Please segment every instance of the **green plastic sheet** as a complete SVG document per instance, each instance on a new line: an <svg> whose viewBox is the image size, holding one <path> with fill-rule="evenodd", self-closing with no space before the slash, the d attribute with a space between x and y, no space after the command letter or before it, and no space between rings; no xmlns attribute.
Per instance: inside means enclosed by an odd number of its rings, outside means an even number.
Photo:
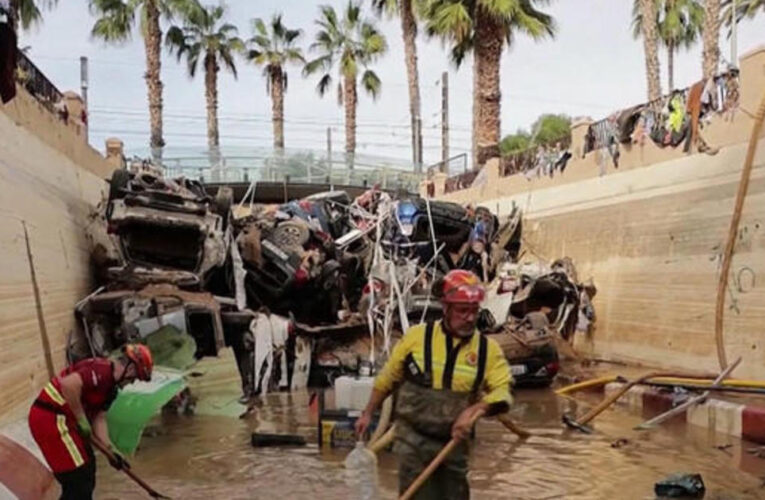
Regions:
<svg viewBox="0 0 765 500"><path fill-rule="evenodd" d="M107 413L107 420L111 442L122 454L133 455L138 446L143 430L147 423L160 409L186 386L182 373L164 368L155 369L150 382L136 382L122 389Z"/></svg>

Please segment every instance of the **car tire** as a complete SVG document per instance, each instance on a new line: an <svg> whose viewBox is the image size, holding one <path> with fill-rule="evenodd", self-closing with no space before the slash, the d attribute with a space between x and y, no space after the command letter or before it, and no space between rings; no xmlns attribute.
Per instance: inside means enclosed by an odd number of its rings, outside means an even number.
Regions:
<svg viewBox="0 0 765 500"><path fill-rule="evenodd" d="M109 200L119 199L124 198L130 178L129 172L124 169L118 169L113 171L109 184Z"/></svg>
<svg viewBox="0 0 765 500"><path fill-rule="evenodd" d="M277 225L269 239L282 248L303 248L310 238L310 231L305 225L298 222L287 220Z"/></svg>
<svg viewBox="0 0 765 500"><path fill-rule="evenodd" d="M226 229L227 227L232 205L233 205L233 191L230 187L224 186L219 188L216 194L213 205L213 211L223 219L223 228Z"/></svg>
<svg viewBox="0 0 765 500"><path fill-rule="evenodd" d="M214 202L214 211L223 217L227 217L233 204L233 191L230 187L224 186L218 189Z"/></svg>

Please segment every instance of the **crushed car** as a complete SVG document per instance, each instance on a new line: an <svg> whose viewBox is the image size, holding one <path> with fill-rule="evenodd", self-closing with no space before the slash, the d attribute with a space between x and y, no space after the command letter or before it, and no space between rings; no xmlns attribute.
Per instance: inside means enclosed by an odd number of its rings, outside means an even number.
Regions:
<svg viewBox="0 0 765 500"><path fill-rule="evenodd" d="M550 386L560 369L559 352L568 357L576 356L571 344L576 329L588 328L594 318L591 300L596 291L591 282L587 284L578 283L576 270L570 258L564 258L553 262L550 266L540 263L530 263L522 265L507 262L503 265L497 279L490 285L480 328L500 344L510 365L516 386Z"/></svg>
<svg viewBox="0 0 765 500"><path fill-rule="evenodd" d="M108 290L101 288L78 303L75 308L75 316L81 328L83 341L70 346L70 357L74 359L91 356L107 356L126 343L150 343L149 338L166 327L171 327L177 335L162 334L179 347L182 342L192 346L194 360L206 356L216 356L225 345L224 331L220 313L220 305L213 295L206 292L194 292L183 290L172 284L151 284L139 290ZM156 356L161 365L162 358Z"/></svg>
<svg viewBox="0 0 765 500"><path fill-rule="evenodd" d="M145 162L132 164L130 168L115 170L111 177L108 196L91 216L88 231L93 258L100 280L113 286L134 289L152 283L170 283L187 288L202 289L213 271L226 262L230 237L229 223L233 194L230 188L221 188L214 199L208 195L200 182L184 178L166 179L161 170Z"/></svg>

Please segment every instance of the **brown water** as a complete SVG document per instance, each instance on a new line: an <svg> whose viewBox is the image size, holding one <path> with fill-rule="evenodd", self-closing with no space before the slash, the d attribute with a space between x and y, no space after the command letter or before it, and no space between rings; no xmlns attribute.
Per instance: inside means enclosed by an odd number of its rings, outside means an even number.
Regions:
<svg viewBox="0 0 765 500"><path fill-rule="evenodd" d="M620 409L608 411L596 420L596 434L586 435L565 429L560 424L561 412L573 409L574 402L558 398L549 390L518 392L512 414L516 420L535 434L527 440L520 440L495 422L482 422L478 428L471 463L470 481L474 499L653 499L653 483L670 474L683 471L701 473L707 486L706 499L765 499L760 477L765 476L765 462L746 453L751 444L683 425L640 434L630 430L641 419ZM269 395L264 405L251 417L240 419L235 376L222 377L209 372L197 389L202 399L196 417L164 417L157 420L143 440L141 449L133 464L136 471L157 490L176 499L252 499L355 498L354 492L346 486L342 462L348 450L320 451L315 444L302 448L251 448L251 431L301 433L316 443L316 425L309 415L307 393ZM97 493L99 499L147 498L127 479L100 462ZM381 454L379 470L381 498L396 498L396 464L391 454ZM610 445L619 438L628 438L629 444L616 448ZM734 445L721 452L715 445Z"/></svg>

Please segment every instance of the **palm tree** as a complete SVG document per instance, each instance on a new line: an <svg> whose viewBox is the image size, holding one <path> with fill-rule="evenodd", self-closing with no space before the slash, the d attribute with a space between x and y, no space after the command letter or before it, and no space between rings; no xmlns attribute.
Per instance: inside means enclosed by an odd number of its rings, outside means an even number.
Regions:
<svg viewBox="0 0 765 500"><path fill-rule="evenodd" d="M42 13L41 9L51 9L57 4L58 0L11 0L9 4L10 10L9 15L11 23L14 27L14 31L18 31L19 23L23 29L28 29L32 26L42 21Z"/></svg>
<svg viewBox="0 0 765 500"><path fill-rule="evenodd" d="M657 23L643 23L642 19L658 19L658 6L656 0L636 0L633 5L633 36L636 38L643 37L646 72L648 95L648 101L657 101L661 96L660 69L658 54L659 37Z"/></svg>
<svg viewBox="0 0 765 500"><path fill-rule="evenodd" d="M284 94L288 86L288 76L284 66L289 63L299 63L304 64L305 60L301 49L295 46L295 42L303 33L299 30L291 30L283 25L281 13L273 16L269 28L261 18L253 20L254 37L249 40L250 49L247 54L247 58L255 64L263 67L267 85L266 89L272 100L272 119L273 125L274 147L278 150L284 150Z"/></svg>
<svg viewBox="0 0 765 500"><path fill-rule="evenodd" d="M699 0L653 0L655 14L653 18L660 40L667 50L668 78L669 91L674 90L674 55L678 48L689 48L697 41L703 25L705 16L704 9ZM644 31L644 18L642 14L644 0L635 0L633 7L633 35L638 36Z"/></svg>
<svg viewBox="0 0 765 500"><path fill-rule="evenodd" d="M678 48L690 48L697 42L703 26L705 17L705 11L699 0L664 0L664 15L659 26L659 33L668 53L668 75L669 91L674 90L674 54ZM719 34L719 22L717 24Z"/></svg>
<svg viewBox="0 0 765 500"><path fill-rule="evenodd" d="M146 58L146 72L145 77L147 82L150 122L150 145L154 159L161 159L161 150L165 143L163 139L162 100L163 87L160 76L161 68L161 54L162 32L160 25L160 18L172 19L176 15L188 16L192 12L201 8L196 0L90 0L91 11L99 17L92 28L92 36L110 43L121 43L130 39L137 18L140 19L141 33L144 39Z"/></svg>
<svg viewBox="0 0 765 500"><path fill-rule="evenodd" d="M166 38L166 44L171 52L175 52L179 61L185 57L188 67L189 75L194 78L201 60L205 70L205 92L207 108L207 126L208 146L215 155L219 147L218 106L218 74L221 68L219 62L237 78L237 71L234 59L235 53L244 51L244 42L237 36L237 29L234 25L222 22L226 12L224 5L207 6L188 16L183 27L174 26L169 29Z"/></svg>
<svg viewBox="0 0 765 500"><path fill-rule="evenodd" d="M505 45L511 45L516 34L521 32L537 40L554 36L555 24L552 17L536 8L537 4L544 4L546 0L429 0L426 9L427 27L429 34L439 36L452 43L451 55L454 62L460 66L468 52L472 51L474 60L473 119L474 167L478 168L490 158L500 156L499 148L501 127L500 112L501 99L500 84L500 61Z"/></svg>
<svg viewBox="0 0 765 500"><path fill-rule="evenodd" d="M356 113L358 101L357 88L361 69L365 68L360 77L360 84L375 100L381 90L381 82L378 75L367 67L387 51L387 45L385 37L370 20L362 19L360 4L350 0L340 19L334 8L327 5L320 7L320 17L315 23L321 28L316 35L316 40L310 48L320 54L317 58L307 63L304 69L304 75L311 75L320 71L324 74L319 81L317 88L320 95L325 95L332 85L332 68L337 67L339 75L338 90L338 102L345 107L345 132L347 160L348 166L352 167L356 144Z"/></svg>
<svg viewBox="0 0 765 500"><path fill-rule="evenodd" d="M706 0L702 34L703 42L702 65L705 80L714 76L718 68L720 53L719 45L720 15L721 4L720 0Z"/></svg>
<svg viewBox="0 0 765 500"><path fill-rule="evenodd" d="M421 141L421 101L420 96L416 41L417 31L417 23L415 15L415 4L418 0L372 0L373 5L379 13L386 12L390 14L396 14L400 17L408 83L411 124L413 159L415 166L420 166L422 162L420 151Z"/></svg>

